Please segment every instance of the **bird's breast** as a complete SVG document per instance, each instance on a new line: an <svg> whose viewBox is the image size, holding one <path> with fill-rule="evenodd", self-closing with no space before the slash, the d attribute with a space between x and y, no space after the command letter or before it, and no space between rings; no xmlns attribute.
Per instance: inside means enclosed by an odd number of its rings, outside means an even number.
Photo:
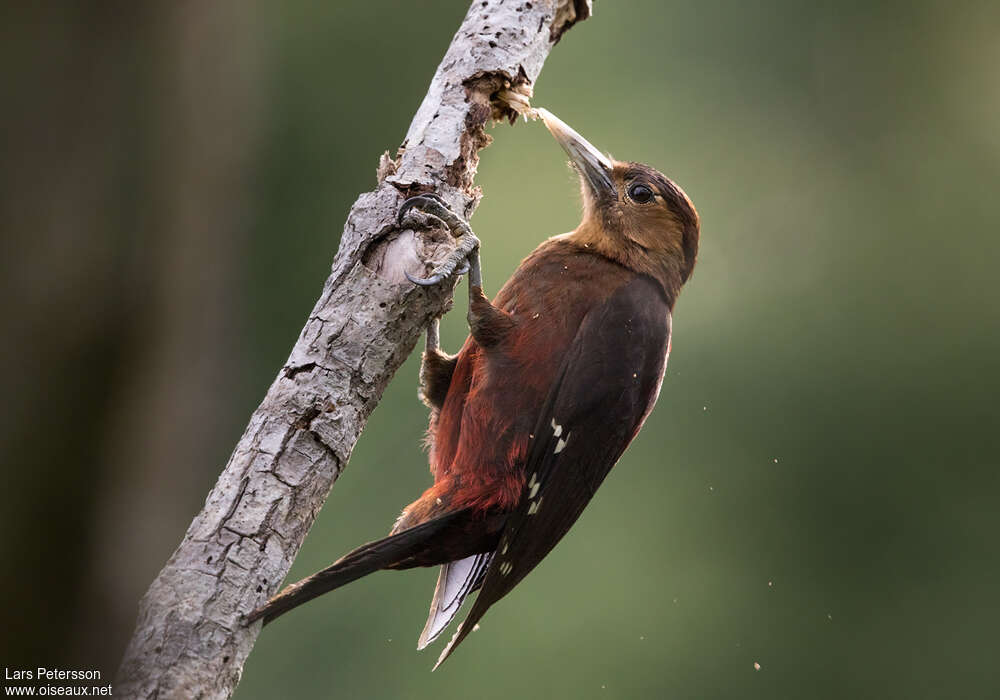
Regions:
<svg viewBox="0 0 1000 700"><path fill-rule="evenodd" d="M565 243L549 242L524 261L493 301L513 322L500 342L483 349L470 336L459 355L451 385L437 422L431 468L437 481L449 480L457 505L514 508L525 479L523 467L536 419L567 352L586 314L635 275L615 263Z"/></svg>

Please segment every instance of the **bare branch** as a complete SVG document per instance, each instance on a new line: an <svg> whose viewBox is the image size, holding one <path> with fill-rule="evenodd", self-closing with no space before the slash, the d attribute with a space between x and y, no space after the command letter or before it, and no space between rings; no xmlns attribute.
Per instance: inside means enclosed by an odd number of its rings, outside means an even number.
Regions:
<svg viewBox="0 0 1000 700"><path fill-rule="evenodd" d="M530 3L476 0L455 36L413 120L396 160L384 156L378 166L378 188L359 197L350 211L331 274L288 359L256 411L213 490L179 546L142 599L136 629L124 657L115 689L124 698L226 698L234 691L261 625L243 626L240 619L276 591L392 375L411 352L424 326L451 304L451 289L427 290L406 282L404 274L425 275L430 263L448 253L451 239L395 228L395 213L407 195L432 189L468 218L481 197L473 182L480 149L490 141L483 128L489 120L513 115L493 96L506 87L533 84L551 47L572 24L590 15L590 0L536 0Z"/></svg>

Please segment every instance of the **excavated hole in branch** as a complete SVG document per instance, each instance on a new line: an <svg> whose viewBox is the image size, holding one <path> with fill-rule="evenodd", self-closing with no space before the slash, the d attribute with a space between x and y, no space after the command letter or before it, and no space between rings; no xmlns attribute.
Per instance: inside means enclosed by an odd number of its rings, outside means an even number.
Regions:
<svg viewBox="0 0 1000 700"><path fill-rule="evenodd" d="M388 281L399 284L409 283L404 273L408 272L415 276L426 276L436 264L442 262L455 247L454 239L449 230L436 218L411 209L404 224L409 223L409 227L388 236L369 247L362 259L362 263L371 271Z"/></svg>

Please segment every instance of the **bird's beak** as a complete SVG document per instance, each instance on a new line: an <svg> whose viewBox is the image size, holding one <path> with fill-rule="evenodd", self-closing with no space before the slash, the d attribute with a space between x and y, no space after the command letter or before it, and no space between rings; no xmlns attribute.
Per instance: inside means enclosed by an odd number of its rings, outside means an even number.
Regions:
<svg viewBox="0 0 1000 700"><path fill-rule="evenodd" d="M612 177L613 164L611 160L560 119L544 108L537 108L537 114L541 117L549 131L566 152L587 181L594 196L598 199L607 197L618 198Z"/></svg>

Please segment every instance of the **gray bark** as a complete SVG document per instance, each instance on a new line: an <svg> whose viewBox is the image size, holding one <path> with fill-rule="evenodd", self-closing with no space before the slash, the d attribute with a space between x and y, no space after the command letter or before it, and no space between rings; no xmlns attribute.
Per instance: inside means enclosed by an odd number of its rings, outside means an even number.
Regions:
<svg viewBox="0 0 1000 700"><path fill-rule="evenodd" d="M483 128L490 119L513 116L507 107L491 98L501 88L533 85L551 48L572 24L590 15L590 0L537 0L531 3L475 0L436 73L395 160L382 156L376 189L359 197L350 211L329 278L290 355L259 406L212 491L178 547L142 599L136 629L124 657L115 687L116 696L142 698L226 698L234 691L261 625L243 626L241 619L277 590L389 380L414 347L425 325L450 306L452 287L424 290L405 281L404 272L422 276L449 251L451 240L437 232L398 231L394 218L405 196L432 189L468 218L481 197L473 182L479 150L490 142Z"/></svg>

